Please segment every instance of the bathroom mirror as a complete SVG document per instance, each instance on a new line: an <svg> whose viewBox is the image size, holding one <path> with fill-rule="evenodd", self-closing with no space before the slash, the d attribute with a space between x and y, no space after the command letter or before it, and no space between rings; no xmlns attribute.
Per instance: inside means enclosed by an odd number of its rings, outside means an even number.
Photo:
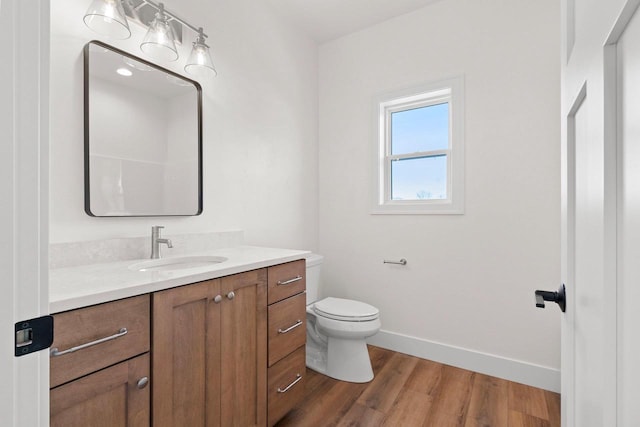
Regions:
<svg viewBox="0 0 640 427"><path fill-rule="evenodd" d="M84 48L85 146L85 210L88 215L102 217L157 216L186 216L199 215L202 211L202 109L200 85L196 82L98 41L91 41Z"/></svg>

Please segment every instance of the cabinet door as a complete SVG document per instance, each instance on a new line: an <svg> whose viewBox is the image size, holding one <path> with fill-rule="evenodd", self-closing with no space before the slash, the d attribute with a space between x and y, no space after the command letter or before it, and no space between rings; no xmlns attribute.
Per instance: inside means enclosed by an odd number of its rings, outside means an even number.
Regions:
<svg viewBox="0 0 640 427"><path fill-rule="evenodd" d="M97 427L144 427L150 425L149 394L149 387L141 383L139 387L138 382L145 377L149 378L149 355L145 354L52 389L50 395L50 426L55 427L84 427L88 426Z"/></svg>
<svg viewBox="0 0 640 427"><path fill-rule="evenodd" d="M266 269L261 269L222 278L221 283L223 299L221 306L221 332L222 354L221 360L222 418L222 426L266 426L266 401L267 333L267 282Z"/></svg>
<svg viewBox="0 0 640 427"><path fill-rule="evenodd" d="M220 280L218 279L153 293L153 326L152 363L154 375L153 392L153 426L188 426L192 427L220 425L220 311L221 302L214 302L220 291Z"/></svg>

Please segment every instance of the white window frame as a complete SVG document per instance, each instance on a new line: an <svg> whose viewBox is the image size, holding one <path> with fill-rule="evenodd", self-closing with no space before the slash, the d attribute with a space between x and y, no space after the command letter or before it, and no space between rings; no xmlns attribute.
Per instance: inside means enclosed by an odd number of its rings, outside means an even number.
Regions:
<svg viewBox="0 0 640 427"><path fill-rule="evenodd" d="M374 103L376 147L375 154L375 169L376 174L372 214L464 214L464 79L460 76L378 96ZM391 155L391 115L396 112L440 104L449 103L449 145L447 149ZM391 164L393 160L435 156L444 153L447 157L447 199L391 200Z"/></svg>

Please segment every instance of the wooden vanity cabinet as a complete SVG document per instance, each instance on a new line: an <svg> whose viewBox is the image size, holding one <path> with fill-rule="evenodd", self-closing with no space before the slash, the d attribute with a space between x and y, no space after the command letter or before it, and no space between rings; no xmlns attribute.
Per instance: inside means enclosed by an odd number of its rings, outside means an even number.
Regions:
<svg viewBox="0 0 640 427"><path fill-rule="evenodd" d="M306 355L305 351L306 339L306 266L305 259L268 267L268 367L268 425L272 426L304 398L306 368Z"/></svg>
<svg viewBox="0 0 640 427"><path fill-rule="evenodd" d="M306 328L305 295L305 260L288 263L66 312L54 315L55 333L53 346L64 354L51 358L51 426L114 427L240 426L244 427L273 425L302 399L304 390ZM101 342L75 351L64 351L97 340Z"/></svg>
<svg viewBox="0 0 640 427"><path fill-rule="evenodd" d="M266 426L267 350L267 269L260 269L154 293L152 297L153 309L153 339L152 362L154 378L152 390L154 426Z"/></svg>
<svg viewBox="0 0 640 427"><path fill-rule="evenodd" d="M148 386L150 375L149 349L150 305L149 294L61 313L54 315L55 334L50 365L50 426L71 427L101 426L108 427L126 426L131 427L145 427L150 425L150 390Z"/></svg>

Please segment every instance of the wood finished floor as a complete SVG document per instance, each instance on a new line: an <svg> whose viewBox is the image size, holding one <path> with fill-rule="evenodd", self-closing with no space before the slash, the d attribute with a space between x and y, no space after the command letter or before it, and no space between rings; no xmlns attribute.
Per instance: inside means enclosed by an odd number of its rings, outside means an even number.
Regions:
<svg viewBox="0 0 640 427"><path fill-rule="evenodd" d="M375 376L372 382L365 384L357 384L337 381L308 369L304 400L276 425L277 427L294 426L298 427L339 426L460 427L482 426L501 427L560 427L560 398L559 394L508 381L371 346L369 350Z"/></svg>

